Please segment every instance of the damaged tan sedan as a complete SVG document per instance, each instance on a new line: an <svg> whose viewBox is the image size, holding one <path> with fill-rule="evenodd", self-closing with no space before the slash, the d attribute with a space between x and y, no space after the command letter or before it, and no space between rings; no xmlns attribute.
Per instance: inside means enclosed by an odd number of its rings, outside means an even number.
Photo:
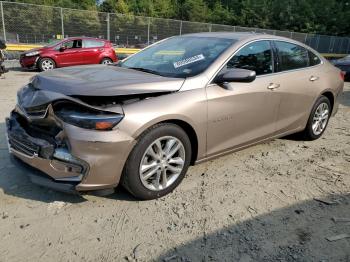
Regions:
<svg viewBox="0 0 350 262"><path fill-rule="evenodd" d="M37 75L26 86L19 90L17 104L7 121L7 129L9 148L14 157L33 169L28 174L34 183L67 192L88 192L96 190L109 194L120 183L137 198L144 199L158 198L171 192L183 179L189 166L271 139L302 131L306 139L311 140L319 138L325 130L330 116L337 112L338 100L343 88L343 74L315 51L300 43L289 39L273 36L248 33L200 33L169 38L153 45L128 58L117 65L107 66L103 65L75 67L54 70Z"/></svg>

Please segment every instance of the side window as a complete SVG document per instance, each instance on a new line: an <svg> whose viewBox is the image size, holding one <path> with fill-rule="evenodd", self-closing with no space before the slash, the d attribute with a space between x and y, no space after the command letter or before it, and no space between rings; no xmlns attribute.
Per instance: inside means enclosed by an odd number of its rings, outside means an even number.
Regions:
<svg viewBox="0 0 350 262"><path fill-rule="evenodd" d="M82 46L82 40L78 39L77 40L73 40L62 43L62 45L57 47L58 50L61 47L65 47L67 49L77 48L81 48Z"/></svg>
<svg viewBox="0 0 350 262"><path fill-rule="evenodd" d="M289 43L288 42L276 41L275 44L277 48L278 52L279 60L279 71L284 71L302 68L310 66L309 65L309 61L308 52L309 51L304 48L295 44Z"/></svg>
<svg viewBox="0 0 350 262"><path fill-rule="evenodd" d="M80 39L76 40L74 40L73 48L82 48L82 40Z"/></svg>
<svg viewBox="0 0 350 262"><path fill-rule="evenodd" d="M106 44L102 41L92 40L83 40L83 47L86 48L102 47Z"/></svg>
<svg viewBox="0 0 350 262"><path fill-rule="evenodd" d="M315 54L312 51L308 51L310 63L310 66L314 66L320 64L321 62L320 58Z"/></svg>
<svg viewBox="0 0 350 262"><path fill-rule="evenodd" d="M234 68L238 68L251 70L256 72L256 75L262 75L272 73L273 69L272 62L273 61L272 56L272 51L271 46L269 41L258 41L247 45L237 52L231 59L227 64L227 69Z"/></svg>
<svg viewBox="0 0 350 262"><path fill-rule="evenodd" d="M73 48L73 45L74 41L66 41L68 42L64 42L61 46L67 48L67 49L72 48Z"/></svg>

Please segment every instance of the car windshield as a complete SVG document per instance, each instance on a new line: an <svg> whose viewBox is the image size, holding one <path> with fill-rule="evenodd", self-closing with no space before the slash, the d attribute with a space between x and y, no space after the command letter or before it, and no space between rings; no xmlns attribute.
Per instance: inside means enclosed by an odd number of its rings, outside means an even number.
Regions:
<svg viewBox="0 0 350 262"><path fill-rule="evenodd" d="M237 40L231 39L208 37L182 37L180 36L167 39L137 53L119 64L119 66L151 73L163 76L171 77L184 78L197 75L202 72L230 46Z"/></svg>
<svg viewBox="0 0 350 262"><path fill-rule="evenodd" d="M50 44L43 46L46 47L53 47L58 44L58 43L62 41L63 40L53 40L53 41L49 43Z"/></svg>

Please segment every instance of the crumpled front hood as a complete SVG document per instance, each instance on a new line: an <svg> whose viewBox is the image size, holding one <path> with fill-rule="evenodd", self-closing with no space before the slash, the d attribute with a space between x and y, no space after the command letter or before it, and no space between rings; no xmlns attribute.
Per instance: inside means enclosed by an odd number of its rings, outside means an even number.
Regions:
<svg viewBox="0 0 350 262"><path fill-rule="evenodd" d="M108 111L118 113L123 113L122 107L119 105L112 105L107 108L102 108L98 106L94 106L87 104L80 100L60 93L50 91L34 89L31 85L27 85L19 90L17 94L18 101L18 105L22 110L27 111L31 109L44 115L49 104L54 101L63 100L70 101L88 107L100 110Z"/></svg>
<svg viewBox="0 0 350 262"><path fill-rule="evenodd" d="M185 79L164 77L147 73L115 66L95 65L91 66L78 66L52 70L39 74L32 79L32 86L36 89L54 92L69 96L116 96L165 92L174 92L180 89Z"/></svg>

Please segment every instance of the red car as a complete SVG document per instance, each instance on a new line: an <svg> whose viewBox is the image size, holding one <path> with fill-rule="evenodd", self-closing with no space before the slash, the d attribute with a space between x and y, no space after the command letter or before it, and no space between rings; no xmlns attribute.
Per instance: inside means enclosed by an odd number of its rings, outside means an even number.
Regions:
<svg viewBox="0 0 350 262"><path fill-rule="evenodd" d="M41 48L32 49L21 54L20 59L20 63L23 68L37 68L41 71L45 71L53 69L57 67L62 67L78 65L93 64L110 64L117 61L118 59L110 41L95 38L79 37L72 37L47 45Z"/></svg>

